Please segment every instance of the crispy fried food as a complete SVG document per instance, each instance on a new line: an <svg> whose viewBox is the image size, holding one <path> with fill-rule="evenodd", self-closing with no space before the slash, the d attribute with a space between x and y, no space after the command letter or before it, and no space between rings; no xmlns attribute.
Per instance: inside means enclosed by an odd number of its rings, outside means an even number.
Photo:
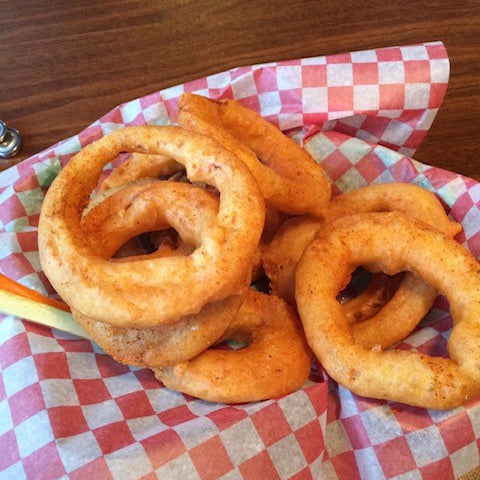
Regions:
<svg viewBox="0 0 480 480"><path fill-rule="evenodd" d="M232 154L207 137L175 127L138 126L119 129L86 147L72 158L55 180L48 191L42 209L39 226L39 251L43 270L61 297L75 310L90 318L117 326L146 328L167 323L184 316L198 313L204 305L240 293L261 234L264 222L264 202L255 180L248 169ZM98 257L80 225L83 211L105 165L123 151L133 151L165 156L183 164L191 181L204 182L215 187L220 193L219 211L214 222L205 226L199 247L189 256L166 257L128 262L115 262ZM149 208L148 216L164 216L166 222L175 227L183 221L176 207L166 201L164 212ZM138 232L150 230L147 225ZM148 209L148 199L144 205ZM128 207L124 213L129 214Z"/></svg>
<svg viewBox="0 0 480 480"><path fill-rule="evenodd" d="M437 229L449 236L457 234L462 228L459 224L448 219L441 204L433 194L417 186L408 184L384 184L369 186L354 192L347 193L333 199L325 221L320 223L317 219L299 218L288 220L283 226L264 254L264 269L271 282L273 292L291 304L294 300L294 274L297 263L305 248L322 229L331 222L346 215L371 211L400 211ZM437 295L436 291L411 273L407 273L394 295L374 316L352 326L352 336L364 346L379 346L387 348L408 335L430 309ZM355 318L355 309L349 313ZM363 265L371 270L373 266Z"/></svg>
<svg viewBox="0 0 480 480"><path fill-rule="evenodd" d="M146 180L128 184L111 195L100 203L93 201L96 205L82 218L82 227L98 256L107 259L126 239L135 234L149 219L151 228L169 228L160 215L144 217L150 215L152 208L162 209L165 205L171 206L172 202L183 220L179 225L179 235L194 241L200 241L199 236L205 225L214 222L218 211L219 201L215 196L189 184ZM116 327L87 317L73 310L74 317L96 342L110 355L118 361L143 367L160 367L192 358L216 342L226 329L243 302L243 295L236 295L204 306L198 314L181 318L175 322L146 329ZM190 254L181 250L185 242L177 249L165 243L160 244L159 249L149 256L154 257ZM125 251L131 256L116 261L125 261L142 260L143 251L138 247ZM144 207L148 200L148 208Z"/></svg>
<svg viewBox="0 0 480 480"><path fill-rule="evenodd" d="M296 272L296 300L308 342L321 363L331 377L357 394L374 398L393 400L427 408L444 409L456 407L480 393L480 326L480 287L479 264L471 254L445 234L399 212L358 214L341 218L325 227L303 253ZM370 265L391 275L406 269L422 277L449 300L454 321L454 327L448 343L450 359L436 358L408 351L381 351L366 348L355 342L336 297L345 277L355 265Z"/></svg>
<svg viewBox="0 0 480 480"><path fill-rule="evenodd" d="M222 300L205 305L198 314L184 317L178 321L153 328L144 329L117 327L91 319L74 310L72 312L75 319L103 350L116 360L124 363L141 367L156 368L188 360L199 354L219 339L233 319L243 300L243 295L235 295Z"/></svg>
<svg viewBox="0 0 480 480"><path fill-rule="evenodd" d="M399 283L397 278L388 276L382 273L372 274L372 278L364 290L354 297L345 302L341 302L343 307L344 314L349 325L361 322L372 317L384 306L387 301L391 299Z"/></svg>
<svg viewBox="0 0 480 480"><path fill-rule="evenodd" d="M135 153L121 165L112 171L108 177L102 182L98 190L100 199L105 198L109 193L127 183L144 179L155 178L161 176L170 176L167 180L178 181L185 181L186 179L182 171L183 166L161 155L147 155ZM287 217L286 215L280 212L269 209L266 209L265 222L260 244L253 257L252 276L252 281L254 281L263 275L262 257L267 245L273 238Z"/></svg>
<svg viewBox="0 0 480 480"><path fill-rule="evenodd" d="M170 158L163 155L154 155L138 153L133 153L127 160L112 171L103 181L98 188L98 192L102 192L125 184L129 182L139 180L143 178L157 178L162 176L166 176L174 174L179 171L183 170L183 165Z"/></svg>
<svg viewBox="0 0 480 480"><path fill-rule="evenodd" d="M324 216L330 197L330 184L322 169L307 152L286 136L277 128L254 112L234 100L216 101L186 92L180 97L178 120L180 126L209 136L240 158L248 167L255 177L259 184L268 208L290 214L301 214L308 213L315 216Z"/></svg>
<svg viewBox="0 0 480 480"><path fill-rule="evenodd" d="M186 393L208 401L231 403L241 403L272 398L290 393L304 385L310 371L311 352L306 344L299 320L290 308L280 299L251 290L247 294L245 301L221 340L232 339L249 344L241 350L207 350L189 361L161 369L154 370L155 376L169 388Z"/></svg>

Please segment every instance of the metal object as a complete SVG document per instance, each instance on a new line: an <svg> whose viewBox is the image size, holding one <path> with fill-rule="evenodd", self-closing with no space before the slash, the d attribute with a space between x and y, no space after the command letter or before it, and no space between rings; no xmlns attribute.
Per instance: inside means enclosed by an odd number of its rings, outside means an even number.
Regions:
<svg viewBox="0 0 480 480"><path fill-rule="evenodd" d="M22 139L20 133L16 130L12 128L7 126L4 122L0 120L0 158L9 158L13 157L20 151L22 143Z"/></svg>

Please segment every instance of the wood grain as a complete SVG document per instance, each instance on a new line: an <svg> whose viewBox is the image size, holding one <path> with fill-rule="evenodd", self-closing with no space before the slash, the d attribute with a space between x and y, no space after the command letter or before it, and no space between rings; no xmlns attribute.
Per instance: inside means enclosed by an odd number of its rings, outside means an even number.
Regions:
<svg viewBox="0 0 480 480"><path fill-rule="evenodd" d="M19 161L79 131L118 104L163 88L240 65L269 61L436 40L442 40L446 45L451 61L451 80L445 101L429 134L416 154L416 159L480 179L478 119L480 115L480 8L479 0L421 1L302 1L168 0L158 1L123 0L97 2L29 0L18 2L0 0L0 118L21 131L24 139L24 150L14 160Z"/></svg>

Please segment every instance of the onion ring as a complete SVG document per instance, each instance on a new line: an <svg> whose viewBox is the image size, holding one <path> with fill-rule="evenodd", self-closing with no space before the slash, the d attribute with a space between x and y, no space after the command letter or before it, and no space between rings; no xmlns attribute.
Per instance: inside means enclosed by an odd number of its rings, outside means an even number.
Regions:
<svg viewBox="0 0 480 480"><path fill-rule="evenodd" d="M144 227L146 221L150 221L148 228L163 228L168 227L160 215L151 215L152 209L162 209L166 203L168 208L174 202L176 211L183 221L179 226L179 235L197 243L201 241L202 226L214 222L218 211L218 198L189 184L157 181L140 181L128 184L89 210L82 220L82 229L88 236L98 256L107 259L128 238ZM243 301L243 296L237 295L204 306L198 314L185 317L175 322L148 329L142 329L115 327L89 318L74 310L74 317L104 351L120 362L143 367L160 367L192 358L213 344L225 331ZM182 254L181 247L176 251L166 244L149 257ZM118 259L118 261L142 260L141 251L133 251L135 258L130 257Z"/></svg>
<svg viewBox="0 0 480 480"><path fill-rule="evenodd" d="M258 182L268 208L290 214L302 214L307 213L317 216L324 216L330 197L330 184L322 169L307 152L273 125L248 108L233 100L216 101L186 92L179 99L178 124L183 127L207 135L238 156L248 167Z"/></svg>
<svg viewBox="0 0 480 480"><path fill-rule="evenodd" d="M356 394L376 398L397 401L420 407L440 409L454 408L480 393L480 332L479 328L480 308L480 265L473 256L456 242L444 234L399 212L359 214L338 219L323 229L302 255L296 274L296 296L298 308L309 344L329 375ZM372 265L388 274L408 270L422 277L447 297L450 303L454 325L448 344L450 359L435 358L408 351L392 351L382 352L359 345L353 339L340 306L335 298L345 277L354 265Z"/></svg>
<svg viewBox="0 0 480 480"><path fill-rule="evenodd" d="M148 178L155 178L159 176L174 175L167 180L178 181L183 181L183 176L177 180L176 176L182 168L182 165L168 159L167 157L135 153L122 164L111 172L99 186L98 191L100 195L108 195L108 192L119 188L123 185L130 182ZM270 209L266 209L265 216L265 222L260 244L253 257L252 274L252 282L263 276L263 254L268 243L270 243L282 224L288 218L284 214Z"/></svg>
<svg viewBox="0 0 480 480"><path fill-rule="evenodd" d="M239 292L239 285L244 279L260 237L264 222L264 203L257 185L249 170L232 154L207 137L175 127L136 126L117 130L86 147L73 157L51 185L43 203L39 225L39 249L42 268L56 290L71 307L88 317L114 325L145 328L166 323L184 316L198 313L205 304L226 298ZM82 212L105 164L125 150L164 155L185 165L189 180L204 182L217 188L220 194L219 214L202 239L202 244L189 257L169 257L150 259L139 262L112 262L96 256L80 226ZM165 212L170 224L174 220Z"/></svg>
<svg viewBox="0 0 480 480"><path fill-rule="evenodd" d="M316 234L331 222L348 214L372 211L382 211L391 210L400 211L450 236L457 234L461 229L461 225L448 219L439 200L430 192L411 184L384 184L369 186L354 192L347 193L333 199L324 223L314 219L291 219L284 224L276 238L271 243L264 255L264 269L271 282L273 292L283 298L289 303L294 302L294 274L297 263L307 245L312 241ZM389 347L409 334L430 309L437 295L435 289L408 272L404 279L391 299L373 317L352 326L352 334L356 340L369 347L378 346L384 349Z"/></svg>
<svg viewBox="0 0 480 480"><path fill-rule="evenodd" d="M163 155L155 155L136 153L132 153L132 155L124 162L113 170L102 182L97 190L99 193L125 184L129 182L138 180L149 177L156 178L163 176L171 175L184 168L183 165Z"/></svg>
<svg viewBox="0 0 480 480"><path fill-rule="evenodd" d="M305 382L310 371L311 355L307 345L298 319L290 308L280 299L250 289L238 313L223 336L222 340L235 339L250 344L241 350L207 350L189 361L161 369L154 369L155 376L169 389L180 391L207 401L227 403L242 403L272 398L287 394L301 387Z"/></svg>

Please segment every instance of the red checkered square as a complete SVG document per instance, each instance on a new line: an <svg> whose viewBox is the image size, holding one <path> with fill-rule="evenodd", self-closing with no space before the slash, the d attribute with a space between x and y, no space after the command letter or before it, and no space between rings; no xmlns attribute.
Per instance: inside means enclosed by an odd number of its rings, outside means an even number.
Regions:
<svg viewBox="0 0 480 480"><path fill-rule="evenodd" d="M218 435L193 448L188 452L196 468L201 480L213 480L218 478L233 469L233 465L223 444Z"/></svg>
<svg viewBox="0 0 480 480"><path fill-rule="evenodd" d="M379 86L380 90L380 108L384 110L400 110L404 108L405 104L405 84L383 84Z"/></svg>
<svg viewBox="0 0 480 480"><path fill-rule="evenodd" d="M466 411L462 411L462 412L439 423L438 427L448 451L450 454L456 451L474 441L476 437L469 417Z"/></svg>
<svg viewBox="0 0 480 480"><path fill-rule="evenodd" d="M263 93L277 91L278 89L276 72L276 68L267 68L263 69L258 69L253 72L257 90L258 93Z"/></svg>
<svg viewBox="0 0 480 480"><path fill-rule="evenodd" d="M318 419L315 419L302 427L295 432L295 436L301 448L307 462L311 463L319 457L324 449L323 434Z"/></svg>
<svg viewBox="0 0 480 480"><path fill-rule="evenodd" d="M20 246L23 252L29 252L38 250L38 235L36 231L28 231L26 232L17 232L16 236Z"/></svg>
<svg viewBox="0 0 480 480"><path fill-rule="evenodd" d="M402 52L401 51L399 47L394 47L390 48L382 48L377 50L377 57L378 61L399 61L403 60Z"/></svg>
<svg viewBox="0 0 480 480"><path fill-rule="evenodd" d="M478 256L478 253L476 252L480 252L480 232L477 232L477 233L467 240L467 244L468 248L471 252L475 252Z"/></svg>
<svg viewBox="0 0 480 480"><path fill-rule="evenodd" d="M474 205L474 203L468 191L463 194L457 198L450 211L450 214L456 219L462 219Z"/></svg>
<svg viewBox="0 0 480 480"><path fill-rule="evenodd" d="M292 430L281 409L277 403L273 403L267 407L255 413L250 417L255 426L263 442L267 447L290 434Z"/></svg>
<svg viewBox="0 0 480 480"><path fill-rule="evenodd" d="M421 475L423 480L452 480L455 478L451 462L449 458L445 458L435 462L431 463L420 468Z"/></svg>
<svg viewBox="0 0 480 480"><path fill-rule="evenodd" d="M53 480L61 478L66 472L56 447L55 442L51 442L34 452L23 460L23 464L26 476L30 480Z"/></svg>
<svg viewBox="0 0 480 480"><path fill-rule="evenodd" d="M367 183L371 183L381 175L385 170L385 165L375 154L371 154L361 159L355 166L359 173L363 176Z"/></svg>
<svg viewBox="0 0 480 480"><path fill-rule="evenodd" d="M371 446L371 442L362 420L359 415L355 415L347 418L341 419L341 421L349 439L351 444L354 449L366 448Z"/></svg>
<svg viewBox="0 0 480 480"><path fill-rule="evenodd" d="M407 433L422 429L430 426L434 423L427 410L422 408L410 406L400 403L392 403L391 406L392 412L399 422L404 432Z"/></svg>
<svg viewBox="0 0 480 480"><path fill-rule="evenodd" d="M247 417L247 413L243 410L241 410L231 406L214 411L206 415L216 424L216 425L219 430L222 431L234 424Z"/></svg>
<svg viewBox="0 0 480 480"><path fill-rule="evenodd" d="M446 94L447 84L441 83L436 84L434 82L430 87L430 95L428 107L431 108L438 108L438 105L442 103L445 95Z"/></svg>
<svg viewBox="0 0 480 480"><path fill-rule="evenodd" d="M130 368L126 365L120 363L116 361L111 357L107 355L100 354L96 354L96 362L100 372L101 376L105 378L110 377L121 375L130 372Z"/></svg>
<svg viewBox="0 0 480 480"><path fill-rule="evenodd" d="M258 96L250 96L252 97L248 97L237 100L244 106L255 111L256 113L260 112L260 104L258 98Z"/></svg>
<svg viewBox="0 0 480 480"><path fill-rule="evenodd" d="M135 441L125 421L121 421L113 423L97 428L92 431L103 453L107 454L127 446L135 442Z"/></svg>
<svg viewBox="0 0 480 480"><path fill-rule="evenodd" d="M91 342L87 340L79 339L64 339L58 338L57 340L58 344L62 347L65 352L94 352L93 347Z"/></svg>
<svg viewBox="0 0 480 480"><path fill-rule="evenodd" d="M26 212L22 204L17 196L11 196L0 205L0 221L5 225L11 221L18 218L26 216Z"/></svg>
<svg viewBox="0 0 480 480"><path fill-rule="evenodd" d="M449 358L447 347L447 340L442 336L437 335L416 348L419 353L427 354L431 356L438 357Z"/></svg>
<svg viewBox="0 0 480 480"><path fill-rule="evenodd" d="M88 405L102 402L111 398L111 396L102 379L74 379L73 382L76 391L81 405Z"/></svg>
<svg viewBox="0 0 480 480"><path fill-rule="evenodd" d="M38 324L36 324L32 322L25 321L23 323L26 331L32 333L50 338L54 338L54 336L50 327L48 327Z"/></svg>
<svg viewBox="0 0 480 480"><path fill-rule="evenodd" d="M11 396L8 400L14 425L17 425L44 409L46 408L45 403L39 383L34 383Z"/></svg>
<svg viewBox="0 0 480 480"><path fill-rule="evenodd" d="M416 149L424 139L428 132L427 130L414 130L405 142L403 147L409 148Z"/></svg>
<svg viewBox="0 0 480 480"><path fill-rule="evenodd" d="M37 354L34 356L34 360L38 374L40 380L51 379L70 378L70 373L65 353L53 352Z"/></svg>
<svg viewBox="0 0 480 480"><path fill-rule="evenodd" d="M311 473L310 469L307 466L306 468L302 470L296 474L289 478L291 479L288 480L314 480Z"/></svg>
<svg viewBox="0 0 480 480"><path fill-rule="evenodd" d="M418 175L418 173L413 165L410 160L403 160L405 161L400 161L391 166L389 170L395 180L399 182L410 182L414 180Z"/></svg>
<svg viewBox="0 0 480 480"><path fill-rule="evenodd" d="M13 253L0 260L0 271L5 275L10 278L14 280L18 280L26 275L33 273L35 271L30 263L25 256L19 253Z"/></svg>
<svg viewBox="0 0 480 480"><path fill-rule="evenodd" d="M378 63L353 63L353 81L355 85L361 85L378 84L379 80L378 75Z"/></svg>
<svg viewBox="0 0 480 480"><path fill-rule="evenodd" d="M179 456L186 450L184 445L179 435L173 430L173 429L169 429L148 438L140 442L147 453L148 457L154 468L157 468Z"/></svg>
<svg viewBox="0 0 480 480"><path fill-rule="evenodd" d="M102 457L90 462L74 471L69 473L69 480L85 480L89 479L114 480L109 468L104 458Z"/></svg>
<svg viewBox="0 0 480 480"><path fill-rule="evenodd" d="M207 79L206 78L203 78L188 82L184 84L184 90L187 92L192 92L207 89L208 87Z"/></svg>
<svg viewBox="0 0 480 480"><path fill-rule="evenodd" d="M142 369L134 372L134 374L140 382L142 386L145 390L160 388L160 383L155 377L152 371L147 369Z"/></svg>
<svg viewBox="0 0 480 480"><path fill-rule="evenodd" d="M302 67L302 79L303 87L317 87L320 85L326 85L327 79L326 65L306 65Z"/></svg>
<svg viewBox="0 0 480 480"><path fill-rule="evenodd" d="M321 162L321 166L329 177L334 181L336 181L344 175L352 166L351 162L339 151L337 150Z"/></svg>
<svg viewBox="0 0 480 480"><path fill-rule="evenodd" d="M337 64L350 63L352 62L351 55L350 53L344 53L340 54L336 54L327 56L326 59L327 64Z"/></svg>
<svg viewBox="0 0 480 480"><path fill-rule="evenodd" d="M154 415L155 413L154 409L153 409L149 399L144 391L138 391L117 398L116 402L125 418L126 419L138 418L145 416Z"/></svg>
<svg viewBox="0 0 480 480"><path fill-rule="evenodd" d="M0 436L0 472L16 462L20 459L16 437L14 432L15 431L11 430Z"/></svg>
<svg viewBox="0 0 480 480"><path fill-rule="evenodd" d="M387 478L393 477L409 471L417 467L409 447L404 437L399 437L387 442L374 446L378 459Z"/></svg>
<svg viewBox="0 0 480 480"><path fill-rule="evenodd" d="M351 480L361 479L360 474L356 462L355 456L353 451L348 451L341 454L334 456L330 460L337 474L338 478L343 479L343 478Z"/></svg>
<svg viewBox="0 0 480 480"><path fill-rule="evenodd" d="M302 89L295 89L286 91L281 90L279 93L281 100L282 105L280 113L284 114L293 113L297 113L301 112L302 108Z"/></svg>
<svg viewBox="0 0 480 480"><path fill-rule="evenodd" d="M354 107L353 98L353 87L349 86L344 86L340 87L328 87L328 107L329 111L353 111Z"/></svg>
<svg viewBox="0 0 480 480"><path fill-rule="evenodd" d="M21 162L16 166L18 170L20 177L24 177L25 178L30 176L35 175L35 173L33 167L33 163L34 157L30 158L32 159L28 159L25 161Z"/></svg>
<svg viewBox="0 0 480 480"><path fill-rule="evenodd" d="M186 405L183 405L178 407L167 410L157 415L163 423L171 427L184 423L195 418L197 418Z"/></svg>
<svg viewBox="0 0 480 480"><path fill-rule="evenodd" d="M26 192L40 187L37 176L33 175L19 179L14 185L14 188L15 192Z"/></svg>
<svg viewBox="0 0 480 480"><path fill-rule="evenodd" d="M30 347L26 333L21 333L7 340L4 344L0 346L0 366L4 369L22 359L26 357L31 355L31 351Z"/></svg>
<svg viewBox="0 0 480 480"><path fill-rule="evenodd" d="M370 134L380 138L390 123L390 119L383 117L369 117L367 116L361 126L361 129L365 130Z"/></svg>
<svg viewBox="0 0 480 480"><path fill-rule="evenodd" d="M33 227L38 227L39 223L40 214L39 213L37 214L33 214L29 216L28 217L29 225Z"/></svg>
<svg viewBox="0 0 480 480"><path fill-rule="evenodd" d="M260 479L265 480L280 480L280 477L271 459L266 451L263 451L242 463L239 467L243 480L256 480Z"/></svg>
<svg viewBox="0 0 480 480"><path fill-rule="evenodd" d="M48 413L52 428L55 438L66 437L80 434L90 429L87 424L82 410L80 406L61 406L48 409Z"/></svg>
<svg viewBox="0 0 480 480"><path fill-rule="evenodd" d="M417 83L430 82L430 64L428 60L413 60L409 61L404 61L405 75L405 79L406 83Z"/></svg>
<svg viewBox="0 0 480 480"><path fill-rule="evenodd" d="M309 398L312 405L315 411L318 416L322 415L325 412L327 403L328 385L326 381L319 384L306 388L305 392Z"/></svg>
<svg viewBox="0 0 480 480"><path fill-rule="evenodd" d="M82 146L85 146L102 137L103 135L103 131L101 125L94 125L89 128L78 134L78 138Z"/></svg>
<svg viewBox="0 0 480 480"><path fill-rule="evenodd" d="M428 53L429 58L432 59L440 59L447 58L447 53L443 44L440 44L436 45L426 45L426 49Z"/></svg>

